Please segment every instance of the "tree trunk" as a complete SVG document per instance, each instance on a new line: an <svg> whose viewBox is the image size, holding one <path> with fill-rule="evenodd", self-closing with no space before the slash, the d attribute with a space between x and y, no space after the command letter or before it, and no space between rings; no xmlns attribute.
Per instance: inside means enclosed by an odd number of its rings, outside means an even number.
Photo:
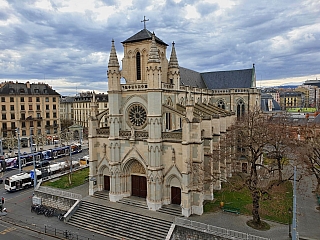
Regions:
<svg viewBox="0 0 320 240"><path fill-rule="evenodd" d="M252 212L253 220L254 224L260 225L261 223L260 215L259 214L259 210L260 192L257 187L258 181L258 176L257 172L256 165L255 163L252 164L251 175L251 181L250 188L252 196Z"/></svg>
<svg viewBox="0 0 320 240"><path fill-rule="evenodd" d="M281 163L281 159L277 159L278 167L278 174L279 172L278 179L280 183L282 180L282 170L281 166L282 168Z"/></svg>
<svg viewBox="0 0 320 240"><path fill-rule="evenodd" d="M71 187L72 181L72 175L70 171L69 175L68 179L69 177L69 184Z"/></svg>
<svg viewBox="0 0 320 240"><path fill-rule="evenodd" d="M260 225L261 221L259 213L259 206L260 196L260 192L257 190L252 192L252 196L253 202L252 201L253 207L252 209L253 221L255 224Z"/></svg>

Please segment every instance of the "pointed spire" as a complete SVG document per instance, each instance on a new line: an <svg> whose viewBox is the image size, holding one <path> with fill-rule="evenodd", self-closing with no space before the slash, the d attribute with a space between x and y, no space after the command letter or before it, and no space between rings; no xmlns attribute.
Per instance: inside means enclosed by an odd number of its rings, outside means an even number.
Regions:
<svg viewBox="0 0 320 240"><path fill-rule="evenodd" d="M179 68L179 66L176 54L175 47L174 48L175 43L173 41L172 45L172 49L169 63L169 68Z"/></svg>
<svg viewBox="0 0 320 240"><path fill-rule="evenodd" d="M109 60L108 67L119 67L119 64L117 56L115 47L113 38L112 40L112 44Z"/></svg>
<svg viewBox="0 0 320 240"><path fill-rule="evenodd" d="M148 63L160 63L160 60L158 51L155 40L155 35L153 31L152 36L152 41L150 50L149 55Z"/></svg>

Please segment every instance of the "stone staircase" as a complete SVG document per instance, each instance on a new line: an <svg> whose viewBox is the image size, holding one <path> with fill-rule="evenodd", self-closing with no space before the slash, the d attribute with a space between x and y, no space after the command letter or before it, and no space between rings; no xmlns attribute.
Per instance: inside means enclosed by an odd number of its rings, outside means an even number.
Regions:
<svg viewBox="0 0 320 240"><path fill-rule="evenodd" d="M124 198L116 202L119 203L127 205L134 207L136 207L144 209L148 209L147 203L146 203L145 199L142 199L130 197L128 198Z"/></svg>
<svg viewBox="0 0 320 240"><path fill-rule="evenodd" d="M178 216L182 217L182 210L180 206L178 205L164 205L158 210L156 211L158 212L174 216Z"/></svg>
<svg viewBox="0 0 320 240"><path fill-rule="evenodd" d="M165 239L172 222L152 217L115 208L99 204L85 200L83 200L79 208L68 221L68 224L81 228L117 239L150 240L161 240Z"/></svg>
<svg viewBox="0 0 320 240"><path fill-rule="evenodd" d="M105 191L98 191L94 192L94 193L93 197L109 201L109 192Z"/></svg>
<svg viewBox="0 0 320 240"><path fill-rule="evenodd" d="M117 203L119 203L134 207L145 209L148 209L147 203L146 203L145 199L136 197L127 197L118 201ZM181 207L178 205L164 205L158 210L156 211L158 212L174 216L182 216ZM94 193L93 197L109 201L109 193L106 191L100 191Z"/></svg>

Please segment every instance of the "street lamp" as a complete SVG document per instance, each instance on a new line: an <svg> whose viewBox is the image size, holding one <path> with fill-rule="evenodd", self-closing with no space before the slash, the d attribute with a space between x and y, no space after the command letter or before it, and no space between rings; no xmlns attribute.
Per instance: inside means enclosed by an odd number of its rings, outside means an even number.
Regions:
<svg viewBox="0 0 320 240"><path fill-rule="evenodd" d="M79 141L80 145L82 144L83 130L83 126L80 131Z"/></svg>
<svg viewBox="0 0 320 240"><path fill-rule="evenodd" d="M0 139L0 156L4 155L3 154L3 148L2 143L2 139Z"/></svg>
<svg viewBox="0 0 320 240"><path fill-rule="evenodd" d="M297 230L297 211L296 206L297 208L296 195L296 166L294 166L294 178L293 195L293 211L292 228L292 240L296 240L298 235Z"/></svg>
<svg viewBox="0 0 320 240"><path fill-rule="evenodd" d="M34 188L36 188L37 182L36 166L35 162L35 158L33 152L33 139L32 141L33 135L33 128L30 128L30 138L31 152L33 160L33 169L34 175L33 173L34 177Z"/></svg>
<svg viewBox="0 0 320 240"><path fill-rule="evenodd" d="M291 238L292 237L291 232L291 223L292 213L292 209L290 206L288 209L289 217L288 217L289 231L289 238Z"/></svg>
<svg viewBox="0 0 320 240"><path fill-rule="evenodd" d="M17 127L16 131L18 139L18 159L19 169L19 173L21 173L22 169L21 163L20 152L20 129L18 128Z"/></svg>

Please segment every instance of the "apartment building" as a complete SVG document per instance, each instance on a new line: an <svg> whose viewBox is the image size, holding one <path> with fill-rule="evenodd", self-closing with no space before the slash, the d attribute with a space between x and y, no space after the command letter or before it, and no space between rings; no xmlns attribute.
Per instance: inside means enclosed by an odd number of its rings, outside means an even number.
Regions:
<svg viewBox="0 0 320 240"><path fill-rule="evenodd" d="M73 115L73 104L75 97L61 96L60 101L60 116L61 120L68 120L73 121L74 116Z"/></svg>
<svg viewBox="0 0 320 240"><path fill-rule="evenodd" d="M305 94L301 92L292 91L289 91L285 92L281 92L280 95L280 105L283 110L287 109L288 108L301 108L305 107Z"/></svg>
<svg viewBox="0 0 320 240"><path fill-rule="evenodd" d="M60 114L59 110L60 106L60 94L53 90L52 87L44 83L29 83L31 82L22 83L9 81L9 82L0 83L1 112L0 125L0 136L2 140L4 148L8 147L10 140L12 143L13 136L17 137L17 133L16 129L19 128L19 131L22 147L28 146L31 132L34 136L35 141L41 139L41 141L50 141L57 132L60 125ZM15 142L10 145L16 146Z"/></svg>
<svg viewBox="0 0 320 240"><path fill-rule="evenodd" d="M73 106L73 118L74 124L80 125L86 129L88 128L88 120L91 112L90 105L93 99L93 92L87 91L89 92L84 92L77 94L75 98L74 99L72 106ZM94 95L97 106L98 112L102 112L109 108L108 107L108 95L103 93L95 93ZM107 126L107 119L108 118L104 117L101 119L100 126L102 127Z"/></svg>

